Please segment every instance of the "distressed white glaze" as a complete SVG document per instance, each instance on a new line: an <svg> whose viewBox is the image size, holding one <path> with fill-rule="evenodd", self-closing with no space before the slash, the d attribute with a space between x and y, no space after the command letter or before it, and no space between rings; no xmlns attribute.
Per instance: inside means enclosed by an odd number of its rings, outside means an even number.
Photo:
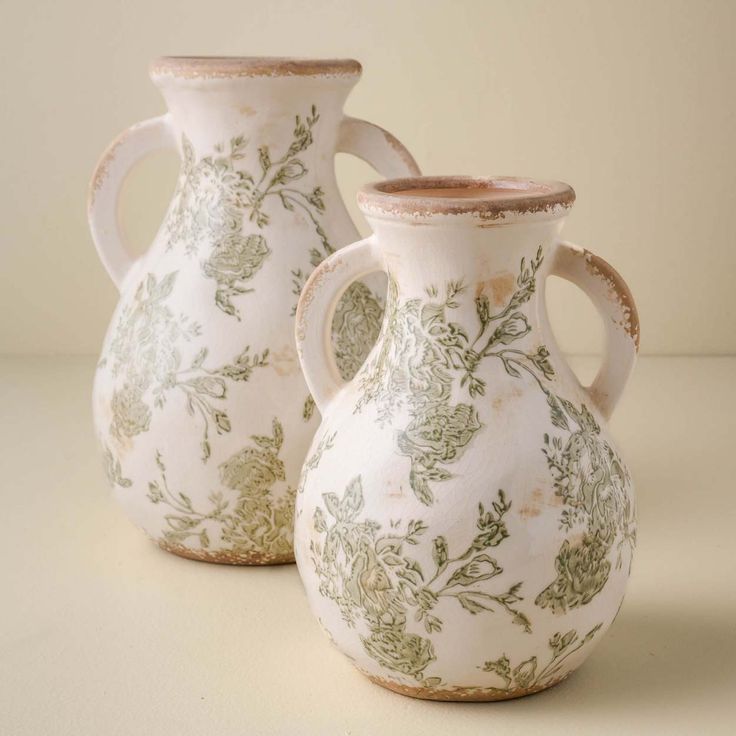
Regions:
<svg viewBox="0 0 736 736"><path fill-rule="evenodd" d="M129 128L107 149L93 176L89 201L90 227L100 258L122 294L103 347L94 387L94 417L114 495L130 518L164 548L194 559L242 564L292 561L293 497L300 467L317 423L293 345L293 317L298 293L315 264L357 235L337 190L333 156L341 150L365 159L384 175L417 173L416 163L394 137L374 125L343 115L343 102L361 74L359 63L349 60L163 58L152 64L151 76L167 103L168 113ZM122 181L132 165L152 151L175 146L182 157L182 171L167 216L151 246L139 260L130 256L119 227L117 208ZM375 339L380 323L384 287L380 279L353 291L336 322L335 337L345 375L351 375Z"/></svg>
<svg viewBox="0 0 736 736"><path fill-rule="evenodd" d="M312 609L333 641L358 668L380 684L408 695L432 699L491 700L526 695L557 683L580 665L612 622L623 600L635 541L635 513L632 482L605 425L633 368L638 344L638 320L631 295L620 276L603 260L558 238L575 193L564 184L505 178L492 180L440 177L383 182L363 189L358 200L375 234L324 260L305 285L297 312L297 344L307 382L322 414L297 495L295 552ZM581 386L555 343L545 308L545 281L550 274L569 279L589 294L605 321L607 341L602 367L591 387ZM352 281L378 269L389 273L389 299L380 337L353 381L341 379L330 347L329 326L339 298ZM484 186L495 194L486 199L401 196L402 190Z"/></svg>

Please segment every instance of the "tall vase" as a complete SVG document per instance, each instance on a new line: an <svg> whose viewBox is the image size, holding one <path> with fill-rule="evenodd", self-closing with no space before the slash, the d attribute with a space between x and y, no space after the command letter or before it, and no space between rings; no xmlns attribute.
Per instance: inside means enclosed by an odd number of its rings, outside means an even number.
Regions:
<svg viewBox="0 0 736 736"><path fill-rule="evenodd" d="M94 383L94 417L113 494L127 515L165 550L193 559L236 564L267 564L293 561L293 505L299 470L318 422L293 346L294 313L299 294L313 267L357 235L335 184L334 159L336 152L354 153L386 176L418 171L412 157L395 138L377 126L343 115L343 103L362 72L357 61L187 57L158 59L151 67L151 77L166 101L168 113L127 129L106 151L93 175L89 200L90 229L102 261L121 294L104 343ZM163 223L147 253L137 260L130 257L117 222L117 204L123 178L134 163L153 151L175 146L181 157L181 174ZM342 300L334 322L333 341L343 377L350 377L361 363L379 332L385 289L380 281L357 283Z"/></svg>

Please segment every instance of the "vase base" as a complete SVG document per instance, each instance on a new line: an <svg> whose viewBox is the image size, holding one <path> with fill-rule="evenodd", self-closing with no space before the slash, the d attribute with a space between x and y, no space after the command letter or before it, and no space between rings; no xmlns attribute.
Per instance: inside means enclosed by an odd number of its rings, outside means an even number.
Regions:
<svg viewBox="0 0 736 736"><path fill-rule="evenodd" d="M508 700L532 695L554 686L566 679L567 675L544 684L525 688L516 688L512 689L477 687L454 687L444 689L440 687L412 686L406 685L381 677L370 675L366 675L372 682L399 694L414 698L426 700L463 702L484 702Z"/></svg>
<svg viewBox="0 0 736 736"><path fill-rule="evenodd" d="M198 550L189 548L183 545L169 543L164 541L155 540L156 544L163 550L184 558L199 561L220 564L250 566L277 565L295 563L293 552L281 555L254 551L250 552L240 552L236 550Z"/></svg>

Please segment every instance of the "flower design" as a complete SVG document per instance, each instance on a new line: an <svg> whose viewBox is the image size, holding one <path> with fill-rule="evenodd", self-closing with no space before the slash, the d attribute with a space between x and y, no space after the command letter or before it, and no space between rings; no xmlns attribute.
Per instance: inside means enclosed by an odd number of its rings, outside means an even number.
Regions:
<svg viewBox="0 0 736 736"><path fill-rule="evenodd" d="M434 502L433 484L450 479L453 475L445 466L456 462L483 426L478 411L472 403L453 403L453 395L466 390L471 400L485 394L485 380L476 375L483 361L491 358L499 361L508 375L520 379L523 373L531 377L546 391L538 374L549 380L554 374L546 347L538 345L533 353L509 347L532 332L528 319L519 309L534 294L536 275L543 261L541 247L529 264L521 260L516 290L502 309L494 311L487 296L480 292L473 301L478 325L466 325L452 321L451 314L465 299L466 286L459 282L447 282L442 300L436 287L426 288L427 298L401 300L397 283L390 277L384 335L381 345L360 374L362 394L355 411L370 403L377 404L379 422L390 420L397 409L407 405L410 419L405 428L397 432L397 452L411 458L410 485L418 499L428 505Z"/></svg>
<svg viewBox="0 0 736 736"><path fill-rule="evenodd" d="M348 627L361 627L360 640L367 654L384 668L422 680L425 669L436 659L431 634L442 630L443 621L434 611L440 599L454 599L469 614L476 615L486 611L505 610L513 623L530 632L531 622L515 605L522 601L519 582L503 592L492 591L489 582L503 572L501 565L487 552L508 537L504 519L511 506L501 490L488 511L479 505L476 533L467 549L453 558L444 537L435 537L429 546L436 570L433 575L425 574L417 560L405 549L422 545L427 526L419 520L410 520L402 533L400 521L393 522L385 532L377 522L359 518L364 505L361 476L350 481L341 499L336 493L323 493L325 510L318 506L313 515L314 538L310 548L321 595L334 601ZM423 635L410 630L422 625Z"/></svg>
<svg viewBox="0 0 736 736"><path fill-rule="evenodd" d="M569 630L564 634L557 632L550 639L548 643L550 651L549 660L540 666L536 655L523 661L512 669L510 659L506 654L495 660L486 661L481 668L484 672L492 673L502 680L503 684L494 685L494 689L501 693L509 693L521 691L534 692L552 684L561 677L565 660L590 642L603 626L599 623L590 630L584 637L580 638L576 630Z"/></svg>
<svg viewBox="0 0 736 736"><path fill-rule="evenodd" d="M598 592L603 589L610 573L611 564L606 558L608 547L596 536L586 536L577 544L572 544L567 540L563 543L555 562L558 577L536 597L535 603L542 608L550 607L555 614L565 613L569 608L576 608L589 603Z"/></svg>
<svg viewBox="0 0 736 736"><path fill-rule="evenodd" d="M140 388L126 384L122 389L114 391L111 401L111 408L113 416L110 429L117 438L132 437L149 429L151 418L151 411L148 405L143 402Z"/></svg>
<svg viewBox="0 0 736 736"><path fill-rule="evenodd" d="M186 136L182 136L183 165L173 203L165 224L169 238L168 249L183 245L187 255L204 251L208 255L201 263L202 275L216 282L215 305L226 314L241 319L233 298L253 291L245 285L254 278L272 252L262 234L246 232L249 223L260 231L270 223L268 202L279 203L284 210L306 215L319 239L320 247L310 249L310 263L314 266L334 251L319 221L319 217L325 210L323 190L318 185L307 190L296 183L308 175L309 170L299 156L313 144L313 129L320 119L313 105L306 118L296 115L292 141L281 158L273 158L268 145L258 147L258 161L261 171L257 176L246 169L242 162L246 157L248 142L243 135L230 138L228 150L223 144L216 145L213 153L198 160L193 146ZM307 275L300 270L293 271L297 295Z"/></svg>
<svg viewBox="0 0 736 736"><path fill-rule="evenodd" d="M202 271L206 277L214 279L218 284L215 296L216 303L225 313L238 316L237 311L231 300L232 296L248 292L243 284L253 278L271 252L264 237L258 234L244 236L238 233L230 233L216 241L210 257L202 263Z"/></svg>
<svg viewBox="0 0 736 736"><path fill-rule="evenodd" d="M227 487L250 497L261 495L268 492L275 482L285 480L285 473L284 464L272 450L249 447L244 449L220 465L220 472L222 483Z"/></svg>
<svg viewBox="0 0 736 736"><path fill-rule="evenodd" d="M446 404L440 404L426 410L414 418L405 431L399 433L398 446L401 453L409 456L418 463L429 468L439 463L449 463L457 460L481 426L476 408L468 404L460 404L453 406Z"/></svg>
<svg viewBox="0 0 736 736"><path fill-rule="evenodd" d="M398 673L420 680L426 667L436 659L433 645L430 639L418 635L390 629L378 630L367 637L360 637L366 651L378 664Z"/></svg>
<svg viewBox="0 0 736 736"><path fill-rule="evenodd" d="M236 492L234 500L218 489L209 495L210 507L205 510L198 510L185 493L172 491L169 487L163 458L157 453L156 460L160 473L160 478L149 483L148 497L151 503L167 505L171 510L166 516L167 528L163 536L166 543L179 545L194 541L203 549L209 547L213 524L218 531L220 542L231 552L247 560L254 556L258 559L287 560L292 554L295 490L287 487L285 493L277 494L278 484L285 481L284 465L279 455L283 440L283 429L279 420L273 419L273 434L251 436L253 445L245 448L218 466L223 487Z"/></svg>
<svg viewBox="0 0 736 736"><path fill-rule="evenodd" d="M625 543L633 547L635 540L635 522L628 474L613 448L601 437L599 424L584 404L579 407L560 397L552 397L555 401L550 403L553 424L569 433L567 439L545 436L544 452L553 478L555 493L565 502L560 522L563 528L577 530L576 541L564 540L555 561L556 577L536 598L536 604L558 613L587 604L606 585L612 565L608 558L609 553L618 542L617 566L621 564L621 549Z"/></svg>
<svg viewBox="0 0 736 736"><path fill-rule="evenodd" d="M343 380L350 380L362 365L379 334L383 315L383 310L377 298L366 285L360 282L354 282L347 290L338 303L332 326L332 335L336 362Z"/></svg>
<svg viewBox="0 0 736 736"><path fill-rule="evenodd" d="M263 236L256 234L247 236L231 233L218 242L211 255L203 264L202 268L205 275L216 280L218 284L233 287L237 282L250 280L262 266L270 251Z"/></svg>

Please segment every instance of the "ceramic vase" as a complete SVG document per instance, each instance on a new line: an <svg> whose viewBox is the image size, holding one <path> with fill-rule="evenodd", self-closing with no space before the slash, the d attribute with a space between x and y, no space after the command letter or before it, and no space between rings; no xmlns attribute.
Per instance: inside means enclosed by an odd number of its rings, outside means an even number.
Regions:
<svg viewBox="0 0 736 736"><path fill-rule="evenodd" d="M89 222L99 256L121 294L104 344L94 383L94 416L110 484L123 511L163 549L193 559L238 564L267 564L293 561L293 505L299 470L319 420L299 367L293 343L294 313L299 293L315 265L358 236L338 192L334 170L334 154L346 151L366 160L384 176L406 175L418 170L411 156L393 136L375 125L345 116L341 108L362 71L357 61L191 57L158 59L151 67L151 77L166 101L168 113L127 129L107 150L94 172L89 197ZM154 242L140 259L131 258L116 218L121 183L134 162L161 148L177 148L182 167L173 198ZM386 286L379 281L357 283L345 294L334 321L333 342L343 377L352 376L378 334Z"/></svg>
<svg viewBox="0 0 736 736"><path fill-rule="evenodd" d="M508 178L474 179L445 177L396 180L365 187L358 201L375 234L325 259L308 280L297 309L297 343L303 370L323 419L303 469L297 500L295 548L298 566L312 609L336 646L364 673L379 684L406 695L439 700L498 700L530 694L560 682L581 664L604 635L622 604L635 542L635 507L631 478L606 424L633 368L638 347L638 317L629 289L611 266L593 253L560 240L560 231L575 197L567 184ZM606 350L601 369L590 387L581 386L555 343L545 307L545 281L552 274L573 282L591 298L606 324ZM328 340L332 317L352 280L382 270L389 278L388 303L380 337L354 379L343 380Z"/></svg>

